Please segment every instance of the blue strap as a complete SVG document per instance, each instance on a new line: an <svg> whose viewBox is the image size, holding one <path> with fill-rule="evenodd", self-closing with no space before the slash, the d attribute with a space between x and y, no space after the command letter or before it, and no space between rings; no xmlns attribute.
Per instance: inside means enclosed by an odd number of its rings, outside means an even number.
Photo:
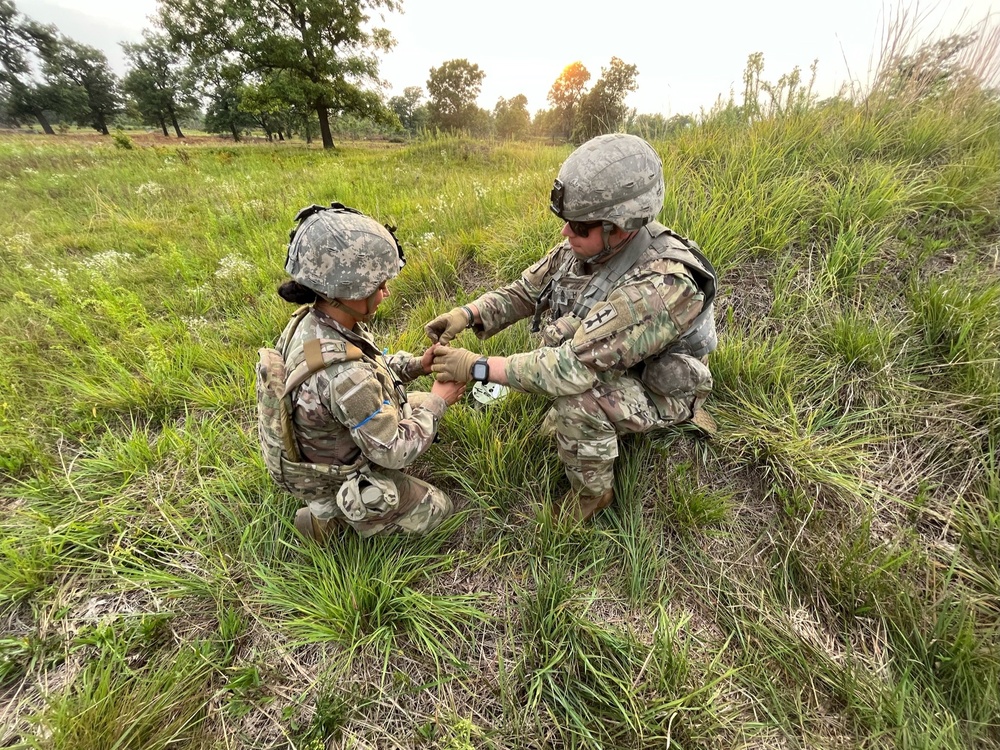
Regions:
<svg viewBox="0 0 1000 750"><path fill-rule="evenodd" d="M390 404L390 400L385 400L382 405L378 409L363 420L350 429L355 430L359 428L365 424L377 415L382 411L382 407Z"/></svg>

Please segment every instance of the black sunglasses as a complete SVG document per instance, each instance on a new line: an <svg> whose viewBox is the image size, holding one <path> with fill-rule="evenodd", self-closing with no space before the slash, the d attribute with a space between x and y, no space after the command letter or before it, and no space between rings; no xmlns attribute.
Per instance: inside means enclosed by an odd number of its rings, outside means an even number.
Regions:
<svg viewBox="0 0 1000 750"><path fill-rule="evenodd" d="M602 225L602 221L590 222L585 222L568 220L567 223L574 234L579 237L587 237L592 229Z"/></svg>

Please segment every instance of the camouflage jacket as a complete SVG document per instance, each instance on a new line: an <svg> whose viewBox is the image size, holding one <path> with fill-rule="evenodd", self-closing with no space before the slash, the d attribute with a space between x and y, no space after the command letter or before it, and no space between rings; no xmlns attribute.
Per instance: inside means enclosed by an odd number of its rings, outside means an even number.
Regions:
<svg viewBox="0 0 1000 750"><path fill-rule="evenodd" d="M640 363L661 353L684 333L701 311L704 297L685 264L660 256L653 246L649 232L643 227L632 241L649 243L631 267L612 287L604 300L596 302L583 319L574 321L562 343L507 357L507 380L516 389L555 397L583 393L601 381L610 382L631 371L634 375ZM551 281L578 290L584 288L597 268L577 258L568 242L563 242L524 272L519 280L505 287L485 294L475 301L482 320L475 330L479 338L487 338L515 322L533 315L538 301ZM686 249L681 242L670 237L669 246L683 253ZM555 316L565 315L567 309L556 306ZM567 298L555 289L552 296Z"/></svg>
<svg viewBox="0 0 1000 750"><path fill-rule="evenodd" d="M292 395L294 428L304 460L316 463L348 464L356 460L360 452L372 463L385 468L396 469L409 465L431 445L447 404L441 397L429 395L420 406L410 408L402 385L423 374L419 359L404 351L384 358L360 323L354 331L348 330L320 311L314 309L302 321L294 332L288 351L288 361L301 351L304 342L310 339L342 339L362 349L363 359L335 364L311 376ZM275 346L281 352L288 334L287 327Z"/></svg>

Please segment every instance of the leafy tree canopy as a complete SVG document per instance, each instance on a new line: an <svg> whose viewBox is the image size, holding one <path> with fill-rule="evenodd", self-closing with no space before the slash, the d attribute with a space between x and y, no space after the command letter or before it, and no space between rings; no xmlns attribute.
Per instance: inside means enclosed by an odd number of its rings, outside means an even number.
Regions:
<svg viewBox="0 0 1000 750"><path fill-rule="evenodd" d="M431 69L427 85L430 98L429 106L432 124L445 130L469 130L475 126L480 116L476 101L486 74L476 65L463 58L446 61L439 67Z"/></svg>
<svg viewBox="0 0 1000 750"><path fill-rule="evenodd" d="M168 37L145 30L143 34L145 41L138 43L123 43L122 47L131 66L123 81L123 89L145 123L160 126L167 136L167 122L174 126L177 137L183 137L178 119L192 114L198 106L195 76L187 63L170 45Z"/></svg>
<svg viewBox="0 0 1000 750"><path fill-rule="evenodd" d="M214 60L226 57L245 75L266 73L282 70L297 78L296 87L318 116L324 147L334 147L329 120L330 112L351 112L367 116L374 112L383 118L386 114L377 96L359 88L362 83L377 80L378 60L376 53L389 50L393 45L392 37L385 28L368 28L369 10L397 10L401 5L395 0L230 0L209 3L204 0L161 0L160 22L175 43L188 50L197 62L212 65Z"/></svg>
<svg viewBox="0 0 1000 750"><path fill-rule="evenodd" d="M497 135L502 138L514 139L523 137L527 132L531 124L530 117L527 107L527 98L521 93L509 99L499 98L493 113Z"/></svg>
<svg viewBox="0 0 1000 750"><path fill-rule="evenodd" d="M637 66L623 62L620 58L612 57L607 68L602 68L602 74L591 90L582 97L577 115L573 136L577 142L582 142L598 135L618 131L624 127L630 113L625 104L625 99L629 93L637 89L636 79L638 75Z"/></svg>
<svg viewBox="0 0 1000 750"><path fill-rule="evenodd" d="M554 109L561 127L563 136L568 138L573 133L574 118L577 106L584 94L587 82L591 79L591 74L581 62L577 61L566 66L553 84L548 94L548 100Z"/></svg>

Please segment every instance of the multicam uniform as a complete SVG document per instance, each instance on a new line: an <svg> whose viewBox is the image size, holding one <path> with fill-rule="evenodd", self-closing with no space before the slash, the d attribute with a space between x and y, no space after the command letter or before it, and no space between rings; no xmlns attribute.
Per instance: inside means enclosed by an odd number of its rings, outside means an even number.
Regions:
<svg viewBox="0 0 1000 750"><path fill-rule="evenodd" d="M399 503L394 507L385 503L384 495L371 502L363 492L344 508L333 497L325 496L309 499L309 510L319 521L334 520L354 527L362 537L397 530L421 534L438 526L454 509L448 496L432 485L397 470L412 464L432 443L447 404L442 397L428 393L406 394L402 385L423 374L419 358L402 352L384 358L361 325L351 332L315 307L296 327L285 350L291 323L280 336L276 349L286 352L289 363L302 360L304 342L319 338L327 348L344 341L361 349L361 359L336 363L314 374L292 393L294 431L304 460L321 464L349 465L362 456L368 461L360 480L372 479L395 488Z"/></svg>
<svg viewBox="0 0 1000 750"><path fill-rule="evenodd" d="M684 257L701 269L701 264L674 236L664 235L653 241L663 226L651 224L640 229L620 254L639 251L638 260L615 282L603 301L597 301L582 320L564 316L598 269L576 257L567 241L558 246L524 272L518 281L475 300L482 321L475 328L478 337L485 339L515 322L534 315L538 301L551 294L550 324L545 328L546 345L533 351L508 356L505 374L511 386L525 392L543 394L556 399L542 427L549 434L555 434L558 452L574 490L587 495L599 495L612 488L614 459L618 456L617 435L642 432L683 422L691 417L696 403L710 393L713 381L705 364L684 354L672 355L671 372L677 374L667 396L656 393L641 381L644 365L676 342L701 312L705 297L686 264L662 256ZM644 243L646 248L635 248L631 243Z"/></svg>

